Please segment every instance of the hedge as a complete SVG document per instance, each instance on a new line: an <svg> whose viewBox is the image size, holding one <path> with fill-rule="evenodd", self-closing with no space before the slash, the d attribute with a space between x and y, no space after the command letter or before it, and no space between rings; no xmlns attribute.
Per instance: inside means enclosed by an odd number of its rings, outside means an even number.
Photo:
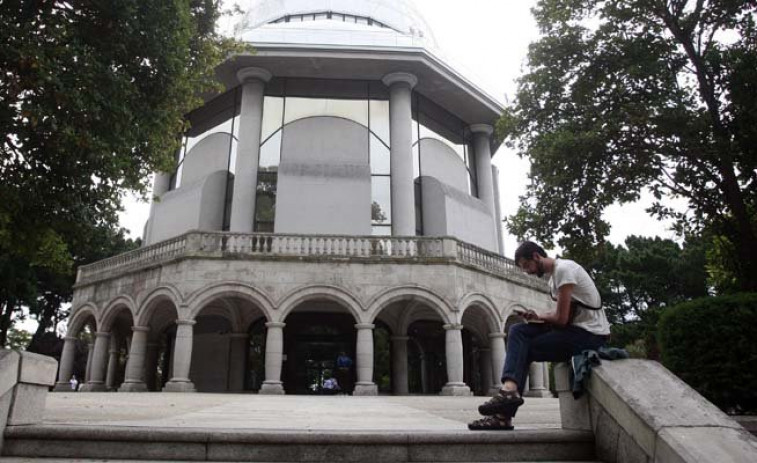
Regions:
<svg viewBox="0 0 757 463"><path fill-rule="evenodd" d="M658 333L663 364L709 400L724 410L731 413L757 412L757 293L745 293L726 296L703 298L683 303L665 310L658 324Z"/></svg>

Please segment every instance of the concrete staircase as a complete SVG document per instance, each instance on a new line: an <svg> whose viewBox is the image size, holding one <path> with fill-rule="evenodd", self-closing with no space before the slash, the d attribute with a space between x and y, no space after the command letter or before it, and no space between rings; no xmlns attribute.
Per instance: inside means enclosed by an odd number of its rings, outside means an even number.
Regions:
<svg viewBox="0 0 757 463"><path fill-rule="evenodd" d="M553 429L504 432L344 432L242 431L227 429L190 429L76 426L64 427L45 425L6 428L2 462L25 461L51 458L68 461L85 459L132 460L287 462L448 462L595 461L594 436L588 432Z"/></svg>

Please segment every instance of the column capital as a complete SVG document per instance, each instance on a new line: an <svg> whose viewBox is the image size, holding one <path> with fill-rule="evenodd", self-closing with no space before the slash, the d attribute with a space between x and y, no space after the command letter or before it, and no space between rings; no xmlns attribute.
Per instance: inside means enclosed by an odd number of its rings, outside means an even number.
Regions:
<svg viewBox="0 0 757 463"><path fill-rule="evenodd" d="M412 74L404 72L396 72L385 75L382 79L382 81L388 88L396 84L401 83L407 84L411 89L417 85L418 81L417 77Z"/></svg>
<svg viewBox="0 0 757 463"><path fill-rule="evenodd" d="M375 328L375 324L367 323L359 323L354 325L355 329L360 330L371 330Z"/></svg>
<svg viewBox="0 0 757 463"><path fill-rule="evenodd" d="M496 332L494 333L489 333L488 336L490 339L501 338L505 338L507 334L503 333Z"/></svg>
<svg viewBox="0 0 757 463"><path fill-rule="evenodd" d="M445 324L444 323L443 328L448 331L451 330L461 330L463 329L463 325L461 324Z"/></svg>
<svg viewBox="0 0 757 463"><path fill-rule="evenodd" d="M148 332L150 331L150 327L148 326L132 326L132 331L137 332Z"/></svg>
<svg viewBox="0 0 757 463"><path fill-rule="evenodd" d="M493 127L488 124L473 124L469 126L470 131L475 134L483 134L489 137L493 132Z"/></svg>
<svg viewBox="0 0 757 463"><path fill-rule="evenodd" d="M176 322L175 323L180 326L183 325L187 325L192 326L196 324L196 321L194 320L176 320Z"/></svg>
<svg viewBox="0 0 757 463"><path fill-rule="evenodd" d="M286 323L280 322L269 322L265 323L265 325L266 328L284 328L286 325Z"/></svg>
<svg viewBox="0 0 757 463"><path fill-rule="evenodd" d="M109 332L96 332L95 335L96 337L101 338L106 338L110 337L111 333Z"/></svg>
<svg viewBox="0 0 757 463"><path fill-rule="evenodd" d="M258 80L266 83L271 80L272 74L267 70L263 68L257 67L246 67L238 70L236 74L238 81L242 84L249 81L254 80Z"/></svg>
<svg viewBox="0 0 757 463"><path fill-rule="evenodd" d="M391 341L400 342L405 342L409 340L411 338L408 336L391 336L390 339Z"/></svg>

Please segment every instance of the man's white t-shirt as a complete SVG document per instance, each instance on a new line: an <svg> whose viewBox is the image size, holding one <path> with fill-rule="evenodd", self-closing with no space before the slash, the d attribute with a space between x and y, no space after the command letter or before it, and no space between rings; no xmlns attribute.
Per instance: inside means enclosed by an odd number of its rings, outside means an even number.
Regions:
<svg viewBox="0 0 757 463"><path fill-rule="evenodd" d="M551 293L555 298L558 293L558 289L564 285L569 284L574 284L572 296L573 299L589 307L601 307L601 298L593 281L584 268L572 260L564 259L555 259L554 270L550 277L549 284ZM607 319L604 309L596 310L581 308L573 319L572 324L597 335L610 335L610 325Z"/></svg>

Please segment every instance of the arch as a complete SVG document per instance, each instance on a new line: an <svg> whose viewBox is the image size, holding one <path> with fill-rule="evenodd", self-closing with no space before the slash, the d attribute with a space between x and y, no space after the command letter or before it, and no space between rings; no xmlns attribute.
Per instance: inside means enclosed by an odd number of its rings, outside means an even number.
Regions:
<svg viewBox="0 0 757 463"><path fill-rule="evenodd" d="M518 316L515 312L516 309L521 309L519 310L524 312L528 310L522 303L515 302L508 305L502 314L502 321L505 322L512 316Z"/></svg>
<svg viewBox="0 0 757 463"><path fill-rule="evenodd" d="M497 311L496 306L489 297L481 293L469 293L462 297L458 303L457 308L460 313L460 319L462 319L468 309L474 306L479 307L489 316L486 319L489 326L490 332L499 332L502 326L503 321L499 312Z"/></svg>
<svg viewBox="0 0 757 463"><path fill-rule="evenodd" d="M279 321L283 321L293 309L303 302L310 299L324 299L335 302L342 305L348 309L355 319L357 324L363 321L362 313L363 307L359 299L348 291L339 287L328 285L312 285L296 289L283 298L278 305L280 309Z"/></svg>
<svg viewBox="0 0 757 463"><path fill-rule="evenodd" d="M455 309L443 299L430 290L420 286L401 286L388 289L376 296L369 302L367 310L372 321L376 318L381 310L388 305L394 302L405 299L424 303L440 315L444 323L453 323L451 316Z"/></svg>
<svg viewBox="0 0 757 463"><path fill-rule="evenodd" d="M104 310L100 321L98 324L98 331L110 331L111 325L116 317L119 313L121 308L126 307L130 313L133 320L136 320L136 304L130 296L126 295L120 295L109 302Z"/></svg>
<svg viewBox="0 0 757 463"><path fill-rule="evenodd" d="M186 305L190 308L186 319L193 320L197 315L207 304L215 299L226 297L233 297L240 298L252 303L261 310L267 321L271 321L275 307L271 300L263 291L242 282L224 282L209 285L197 291L189 297Z"/></svg>
<svg viewBox="0 0 757 463"><path fill-rule="evenodd" d="M162 300L169 300L174 306L178 314L178 310L181 305L182 297L180 292L174 287L170 285L166 285L155 288L144 297L139 305L137 312L137 318L135 321L137 326L146 326L149 322L151 316L158 302Z"/></svg>
<svg viewBox="0 0 757 463"><path fill-rule="evenodd" d="M97 307L92 303L88 302L73 310L67 326L67 336L76 336L83 327L84 323L89 315L95 320L97 326ZM96 325L94 329L98 329Z"/></svg>

